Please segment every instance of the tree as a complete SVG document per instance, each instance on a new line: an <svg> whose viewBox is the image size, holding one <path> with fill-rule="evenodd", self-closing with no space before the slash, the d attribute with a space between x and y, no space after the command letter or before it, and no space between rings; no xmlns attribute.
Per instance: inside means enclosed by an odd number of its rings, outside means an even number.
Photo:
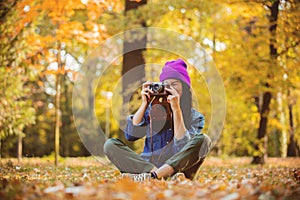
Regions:
<svg viewBox="0 0 300 200"><path fill-rule="evenodd" d="M66 115L73 116L70 111L66 106L66 112L60 111L64 107L65 99L61 101L59 97L59 90L66 91L72 91L72 84L68 84L69 89L64 90L65 82L73 81L72 65L68 64L69 69L65 68L67 60L71 57L80 65L84 57L97 45L108 36L106 33L106 29L99 21L104 11L112 12L117 9L120 9L120 1L114 1L106 2L73 0L63 1L45 1L41 0L35 1L31 0L15 1L10 0L6 2L1 2L1 10L0 14L1 18L1 60L3 57L3 65L8 66L12 63L23 63L19 70L31 74L30 81L20 76L20 80L34 91L42 89L45 92L39 97L47 96L39 101L36 95L33 102L43 106L35 106L39 113L38 117L41 117L41 110L50 118L46 120L37 120L42 123L39 127L40 132L35 130L36 136L43 138L41 133L48 133L51 125L51 114L54 101L52 97L57 93L56 104L56 130L56 134L62 126L58 112L64 115L63 123L67 119ZM74 131L71 124L68 130L67 126L62 128L64 131ZM52 149L45 146L46 151L40 151L45 153ZM8 18L6 13L15 13ZM61 137L57 135L56 142ZM47 140L53 139L47 135ZM58 80L55 89L55 80ZM29 131L32 126L24 131ZM18 62L14 62L16 58ZM57 75L57 79L53 78ZM72 135L76 135L75 131ZM36 79L35 75L39 76ZM49 126L44 125L48 123Z"/></svg>
<svg viewBox="0 0 300 200"><path fill-rule="evenodd" d="M0 109L0 139L6 137L10 135L14 135L18 136L18 153L17 155L20 162L22 154L22 141L20 141L24 136L24 128L29 125L35 123L35 111L31 104L31 100L28 100L28 95L30 94L30 90L24 86L24 82L21 81L24 79L24 75L10 69L6 69L2 66L0 69L0 86L1 90L0 94L1 98Z"/></svg>
<svg viewBox="0 0 300 200"><path fill-rule="evenodd" d="M17 157L20 162L22 155L22 139L24 136L24 128L29 125L35 123L35 111L32 106L29 97L31 93L30 88L26 86L26 81L28 81L29 77L30 68L26 62L24 62L25 57L24 52L28 50L27 44L25 38L24 30L26 29L26 25L24 25L24 21L31 23L31 18L21 18L24 13L22 5L19 1L10 1L6 2L1 2L1 8L0 17L1 29L0 27L1 34L0 38L1 40L0 44L1 52L0 60L1 98L0 110L1 114L0 125L0 139L6 137L6 136L15 134L18 138L18 149ZM17 24L14 28L11 24Z"/></svg>
<svg viewBox="0 0 300 200"><path fill-rule="evenodd" d="M133 70L131 75L127 78L123 77L122 81L123 87L123 105L129 102L130 95L126 95L128 89L133 85L144 80L145 75L144 64L145 66L145 61L143 57L143 51L145 51L146 47L147 40L146 35L146 31L141 38L134 38L134 33L128 37L127 35L123 35L125 36L123 47L124 45L124 49L122 73L123 76L131 70ZM129 11L133 12L141 6L145 5L147 2L147 0L138 1L134 1L126 0L125 3L125 17ZM145 28L146 24L144 20L139 22L141 26ZM130 17L128 20L130 21Z"/></svg>
<svg viewBox="0 0 300 200"><path fill-rule="evenodd" d="M144 81L145 75L145 60L142 53L146 50L147 36L146 29L144 33L138 32L136 34L132 32L128 35L124 34L124 39L123 44L124 52L122 64L122 87L123 105L127 105L129 102L131 97L130 92L136 86L140 85ZM134 13L140 7L147 4L147 0L136 1L126 0L125 3L125 14L129 23L131 22L132 18L128 17L129 12ZM146 23L143 19L138 21L136 25L141 26L144 28L146 28ZM124 126L122 121L120 126ZM120 135L121 137L124 135ZM131 27L126 27L129 28Z"/></svg>
<svg viewBox="0 0 300 200"><path fill-rule="evenodd" d="M61 91L67 91L62 88L67 85L64 83L70 78L65 78L77 72L72 71L72 66L67 66L67 60L71 58L78 61L78 57L84 57L88 53L88 49L98 44L105 37L105 31L100 25L95 22L104 10L109 8L110 3L98 3L95 1L84 2L77 0L70 0L68 1L43 1L39 2L39 16L35 22L36 29L28 39L32 41L36 47L40 46L40 50L42 47L42 56L38 61L39 64L43 63L47 69L43 72L47 78L48 84L45 86L52 91L51 93L54 97L55 128L54 132L55 138L54 146L55 156L55 164L58 165L61 133L62 119L62 113L66 113L62 110L61 103ZM79 52L77 48L82 48ZM72 115L68 109L69 113L67 115ZM76 63L79 65L82 63L78 62ZM72 131L67 129L63 129L65 130Z"/></svg>
<svg viewBox="0 0 300 200"><path fill-rule="evenodd" d="M282 2L282 16L279 22L282 27L282 31L280 33L280 40L283 45L279 52L281 62L284 66L284 77L285 77L283 86L287 104L287 113L288 122L287 126L289 131L289 135L287 149L287 156L300 156L299 148L296 136L297 136L296 119L295 114L297 110L296 102L299 97L299 77L300 73L299 68L299 53L300 35L298 30L300 25L300 17L299 12L300 2L296 0L286 1Z"/></svg>

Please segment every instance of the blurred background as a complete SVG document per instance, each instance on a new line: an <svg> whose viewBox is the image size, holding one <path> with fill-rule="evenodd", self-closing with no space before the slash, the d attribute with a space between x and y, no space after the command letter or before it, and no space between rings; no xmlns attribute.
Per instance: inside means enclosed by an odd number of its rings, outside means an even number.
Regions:
<svg viewBox="0 0 300 200"><path fill-rule="evenodd" d="M89 156L89 152L82 143L77 133L72 112L72 97L73 87L80 70L90 54L101 44L112 36L134 28L158 27L168 29L190 37L201 45L212 58L223 80L226 91L226 119L221 136L209 155L221 157L244 156L253 157L252 163L263 164L267 157L299 157L300 124L300 0L257 0L253 1L241 0L126 0L47 0L8 0L0 2L0 117L1 157L56 157L66 157ZM95 106L95 112L101 127L109 137L124 137L111 111L113 84L125 74L136 66L142 65L135 80L156 80L161 68L152 68L148 63L164 63L168 60L179 58L177 55L147 48L147 35L131 40L124 38L121 42L125 50L135 43L146 47L123 55L101 76L101 85L95 88L95 99L91 100L90 106ZM211 109L210 96L205 83L198 71L191 66L190 70L193 86L195 100L198 110L205 115L207 124L211 118ZM142 150L142 142L128 144L138 152ZM175 48L184 51L188 47L182 44L174 44ZM126 87L131 80L123 80L123 92ZM119 101L129 101L125 94ZM138 98L132 105L138 105ZM112 47L105 51L115 51ZM100 151L99 156L104 156Z"/></svg>

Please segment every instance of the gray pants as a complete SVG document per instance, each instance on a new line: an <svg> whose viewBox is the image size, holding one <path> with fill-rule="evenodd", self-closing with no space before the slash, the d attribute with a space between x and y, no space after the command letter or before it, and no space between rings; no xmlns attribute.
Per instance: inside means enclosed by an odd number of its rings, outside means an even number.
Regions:
<svg viewBox="0 0 300 200"><path fill-rule="evenodd" d="M183 148L182 150L175 154L165 162L167 164L174 168L175 172L183 172L187 178L193 178L193 177L204 160L209 151L211 142L210 138L204 134L195 134L192 138ZM146 173L151 171L156 166L153 164L144 160L140 155L136 153L132 150L124 143L120 140L115 138L111 138L106 141L104 145L104 152L111 162L123 173Z"/></svg>

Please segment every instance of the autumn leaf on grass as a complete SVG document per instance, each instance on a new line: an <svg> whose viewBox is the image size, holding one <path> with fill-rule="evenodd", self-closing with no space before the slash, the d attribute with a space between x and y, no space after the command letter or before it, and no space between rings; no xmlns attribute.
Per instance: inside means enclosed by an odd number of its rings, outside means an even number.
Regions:
<svg viewBox="0 0 300 200"><path fill-rule="evenodd" d="M61 182L60 184L58 184L54 186L49 187L44 190L44 193L54 193L64 190L64 186Z"/></svg>
<svg viewBox="0 0 300 200"><path fill-rule="evenodd" d="M294 172L294 176L297 182L300 184L300 169L295 169Z"/></svg>

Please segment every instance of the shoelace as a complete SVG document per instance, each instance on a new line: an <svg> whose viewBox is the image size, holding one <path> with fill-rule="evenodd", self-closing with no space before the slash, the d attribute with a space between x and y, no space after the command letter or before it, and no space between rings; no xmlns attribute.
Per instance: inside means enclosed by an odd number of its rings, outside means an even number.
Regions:
<svg viewBox="0 0 300 200"><path fill-rule="evenodd" d="M139 182L141 182L146 181L151 179L151 175L148 173L144 173L140 174L137 174L133 176L134 181Z"/></svg>
<svg viewBox="0 0 300 200"><path fill-rule="evenodd" d="M133 174L128 173L124 173L123 175L122 173L122 178L129 178L134 181L136 182L140 182L147 181L152 179L151 176L151 174L149 173Z"/></svg>

